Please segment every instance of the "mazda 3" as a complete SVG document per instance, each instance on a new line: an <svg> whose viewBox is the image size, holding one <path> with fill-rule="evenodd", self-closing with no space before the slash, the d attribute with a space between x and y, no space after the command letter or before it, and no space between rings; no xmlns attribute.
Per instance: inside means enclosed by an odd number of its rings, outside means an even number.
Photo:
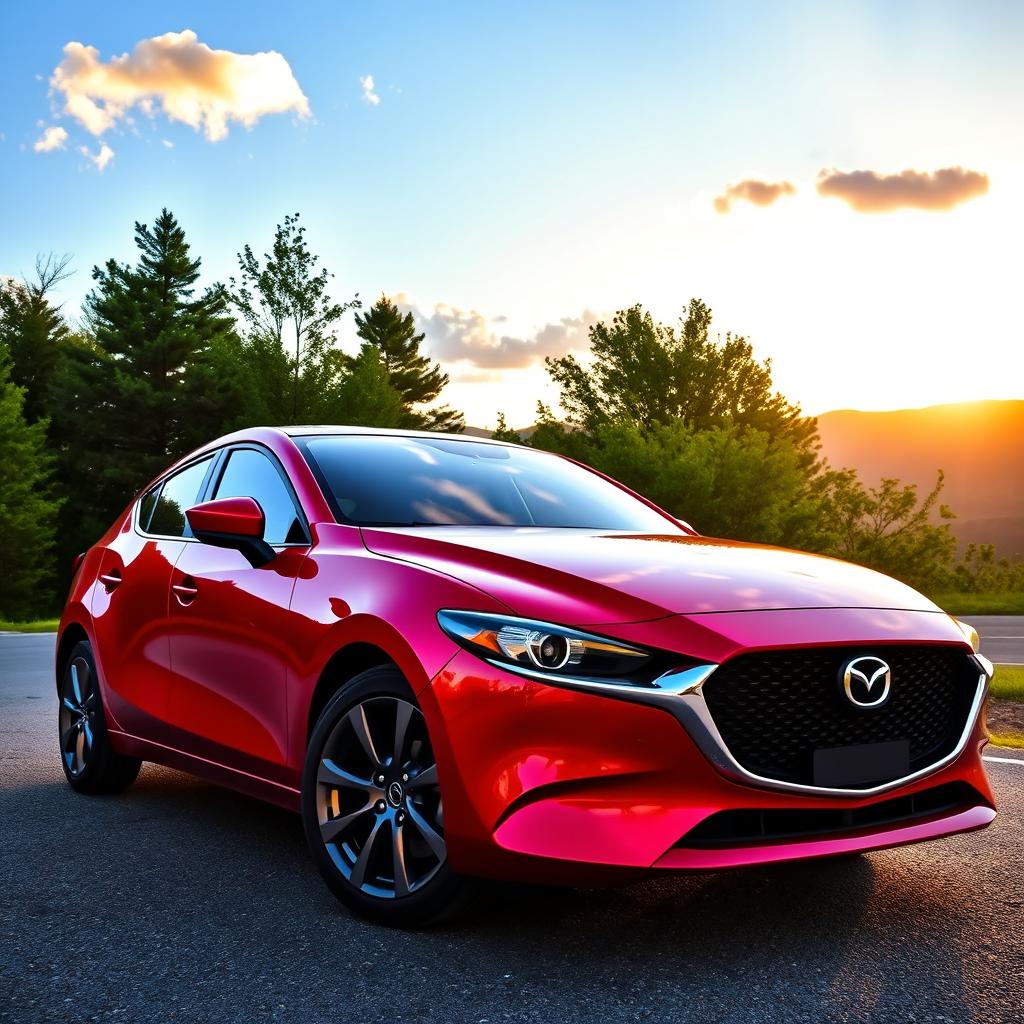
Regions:
<svg viewBox="0 0 1024 1024"><path fill-rule="evenodd" d="M58 634L59 749L67 781L80 793L111 793L128 787L148 759L300 812L313 857L328 886L351 910L383 922L418 925L455 912L484 878L565 884L603 884L674 871L714 870L804 858L847 856L982 828L996 816L980 753L987 739L983 708L992 668L979 651L977 633L907 586L863 567L782 549L704 537L625 487L571 460L519 446L459 436L340 427L252 429L216 440L172 466L142 492L78 563Z"/></svg>

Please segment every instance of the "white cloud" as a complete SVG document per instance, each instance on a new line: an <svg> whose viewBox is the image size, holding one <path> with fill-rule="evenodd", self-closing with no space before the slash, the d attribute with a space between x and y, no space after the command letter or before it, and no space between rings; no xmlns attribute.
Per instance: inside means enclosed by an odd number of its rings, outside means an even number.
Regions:
<svg viewBox="0 0 1024 1024"><path fill-rule="evenodd" d="M87 146L80 146L78 151L90 161L97 169L101 173L114 157L115 153L106 143L101 143L99 149L94 155Z"/></svg>
<svg viewBox="0 0 1024 1024"><path fill-rule="evenodd" d="M68 138L68 133L62 126L50 126L45 128L42 134L33 145L34 152L48 152L65 148Z"/></svg>
<svg viewBox="0 0 1024 1024"><path fill-rule="evenodd" d="M597 315L587 309L581 316L561 318L558 323L548 323L528 337L522 338L494 333L489 326L492 321L477 311L463 311L440 303L429 312L424 312L404 294L392 299L402 312L412 312L418 330L425 334L428 348L434 357L444 362L468 361L480 369L489 370L523 368L538 362L547 356L559 357L569 352L587 349L589 342L589 328L598 321Z"/></svg>
<svg viewBox="0 0 1024 1024"><path fill-rule="evenodd" d="M380 105L380 97L375 91L375 84L373 74L369 74L358 78L362 89L362 99L367 103L373 106Z"/></svg>
<svg viewBox="0 0 1024 1024"><path fill-rule="evenodd" d="M267 114L293 112L303 118L310 116L309 104L283 55L273 51L245 54L213 49L198 40L195 31L185 30L138 41L132 52L101 62L97 48L72 41L64 47L64 57L49 80L53 91L64 96L64 112L75 118L92 134L99 137L126 117L134 106L152 118L160 109L170 120L182 122L203 133L211 142L225 138L232 120L250 128Z"/></svg>
<svg viewBox="0 0 1024 1024"><path fill-rule="evenodd" d="M174 143L167 139L161 139L161 143L165 148L170 149L174 149Z"/></svg>

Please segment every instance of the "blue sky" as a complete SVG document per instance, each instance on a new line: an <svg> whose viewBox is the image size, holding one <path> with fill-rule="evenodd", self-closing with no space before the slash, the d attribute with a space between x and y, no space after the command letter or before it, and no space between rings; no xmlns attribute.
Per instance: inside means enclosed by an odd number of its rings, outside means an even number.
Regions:
<svg viewBox="0 0 1024 1024"><path fill-rule="evenodd" d="M450 399L484 425L503 407L514 422L529 422L536 397L551 397L536 359L546 351L572 350L592 318L638 301L668 319L694 294L711 302L719 329L749 334L761 355L773 357L779 384L812 412L838 406L878 408L1021 395L1021 327L1012 320L1021 211L1024 7L1007 4L589 3L445 4L65 4L11 6L5 9L0 82L8 102L0 113L0 274L29 272L37 251L71 252L77 272L61 293L72 315L89 285L89 268L109 257L132 258L132 221L149 220L166 204L180 217L211 281L232 274L235 254L247 241L261 252L285 212L301 210L313 246L336 275L338 296L393 294L415 310L455 381ZM311 112L269 113L215 141L159 110L132 109L99 138L68 112L47 84L71 40L96 47L103 63L154 36L190 29L209 47L238 54L281 53ZM864 213L814 190L820 170L930 173L954 166L985 175L986 192L945 209ZM746 178L791 183L795 191L764 207L738 200L725 216L711 209L716 194ZM64 148L34 151L45 127L65 129ZM115 153L101 172L78 150ZM378 104L366 103L359 77L372 74Z"/></svg>

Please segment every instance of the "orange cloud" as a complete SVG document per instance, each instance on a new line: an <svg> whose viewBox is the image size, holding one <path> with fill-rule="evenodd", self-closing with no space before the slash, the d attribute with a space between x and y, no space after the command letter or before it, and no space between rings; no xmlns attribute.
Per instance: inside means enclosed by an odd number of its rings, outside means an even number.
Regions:
<svg viewBox="0 0 1024 1024"><path fill-rule="evenodd" d="M744 200L763 207L771 205L784 195L794 194L796 190L792 184L786 181L774 183L760 181L755 179L747 179L724 189L724 193L714 199L714 209L721 214L728 213L734 200Z"/></svg>
<svg viewBox="0 0 1024 1024"><path fill-rule="evenodd" d="M64 96L64 112L78 120L94 137L103 135L136 106L151 117L158 105L167 117L202 131L211 142L226 137L231 120L250 128L264 115L291 111L302 117L310 116L309 104L284 57L275 51L247 54L212 49L199 41L195 32L187 30L144 39L132 51L103 63L96 48L71 41L64 47L64 58L54 71L50 83L54 91Z"/></svg>
<svg viewBox="0 0 1024 1024"><path fill-rule="evenodd" d="M917 209L931 211L945 211L988 192L989 182L987 175L976 171L969 171L957 166L930 172L924 172L907 169L898 174L884 175L865 170L848 172L822 170L818 176L817 190L820 195L838 197L858 212L873 213L890 212L901 209Z"/></svg>

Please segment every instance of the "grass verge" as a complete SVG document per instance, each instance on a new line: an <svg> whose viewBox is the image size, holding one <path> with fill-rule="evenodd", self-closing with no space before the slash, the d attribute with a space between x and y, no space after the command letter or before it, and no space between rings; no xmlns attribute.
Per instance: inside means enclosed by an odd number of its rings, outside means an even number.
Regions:
<svg viewBox="0 0 1024 1024"><path fill-rule="evenodd" d="M1024 615L1024 592L1020 591L977 593L953 592L928 595L942 608L952 615L960 617L975 615Z"/></svg>
<svg viewBox="0 0 1024 1024"><path fill-rule="evenodd" d="M1002 733L992 732L990 735L991 744L1001 747L1024 750L1024 735L1012 733Z"/></svg>
<svg viewBox="0 0 1024 1024"><path fill-rule="evenodd" d="M58 618L25 622L13 622L0 620L0 633L6 632L44 633L56 632L59 622Z"/></svg>
<svg viewBox="0 0 1024 1024"><path fill-rule="evenodd" d="M994 677L991 684L990 693L994 699L1020 702L1024 702L1024 666L1014 665L997 665Z"/></svg>

